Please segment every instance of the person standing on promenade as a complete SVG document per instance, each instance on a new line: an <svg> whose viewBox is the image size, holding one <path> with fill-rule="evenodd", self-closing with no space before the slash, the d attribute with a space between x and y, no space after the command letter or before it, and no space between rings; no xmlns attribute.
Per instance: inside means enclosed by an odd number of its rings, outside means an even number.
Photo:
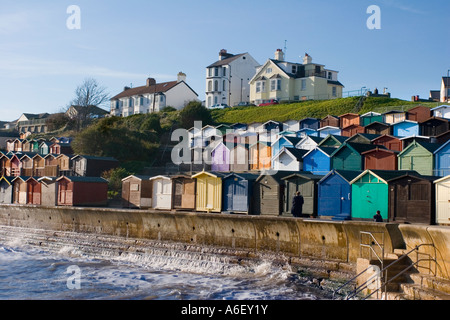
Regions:
<svg viewBox="0 0 450 320"><path fill-rule="evenodd" d="M297 191L296 194L293 199L292 203L292 207L291 212L294 217L301 217L302 213L302 209L304 201L303 196L299 193L301 192Z"/></svg>

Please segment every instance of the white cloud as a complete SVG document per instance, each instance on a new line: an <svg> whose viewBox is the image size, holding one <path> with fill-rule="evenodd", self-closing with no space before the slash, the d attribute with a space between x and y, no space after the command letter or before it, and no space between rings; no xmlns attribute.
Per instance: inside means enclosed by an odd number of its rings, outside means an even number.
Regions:
<svg viewBox="0 0 450 320"><path fill-rule="evenodd" d="M414 7L409 6L404 4L400 1L396 0L384 0L383 2L387 5L401 10L403 11L412 13L417 14L427 14L424 11Z"/></svg>

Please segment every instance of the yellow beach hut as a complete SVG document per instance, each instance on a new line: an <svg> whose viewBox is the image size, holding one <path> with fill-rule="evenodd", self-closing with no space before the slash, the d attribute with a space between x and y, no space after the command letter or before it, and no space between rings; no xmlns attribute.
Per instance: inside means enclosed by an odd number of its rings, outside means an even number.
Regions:
<svg viewBox="0 0 450 320"><path fill-rule="evenodd" d="M217 172L209 172L203 171L191 176L197 180L196 203L196 211L217 212L221 212L222 208L222 179L224 176L224 174Z"/></svg>

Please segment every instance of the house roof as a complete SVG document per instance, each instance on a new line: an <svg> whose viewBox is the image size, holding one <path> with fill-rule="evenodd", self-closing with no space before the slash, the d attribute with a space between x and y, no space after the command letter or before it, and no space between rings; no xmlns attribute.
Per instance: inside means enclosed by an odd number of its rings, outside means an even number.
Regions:
<svg viewBox="0 0 450 320"><path fill-rule="evenodd" d="M243 56L248 53L240 53L242 54L231 55L233 54L228 54L228 57L224 59L220 60L219 60L208 66L206 67L208 68L220 66L226 65L235 60Z"/></svg>
<svg viewBox="0 0 450 320"><path fill-rule="evenodd" d="M184 83L196 94L184 81L170 81L172 82L168 82L158 83L154 85L144 86L137 87L128 89L123 91L117 95L111 98L110 100L116 100L122 98L129 97L137 95L151 94L160 93L164 93L168 91L181 83Z"/></svg>

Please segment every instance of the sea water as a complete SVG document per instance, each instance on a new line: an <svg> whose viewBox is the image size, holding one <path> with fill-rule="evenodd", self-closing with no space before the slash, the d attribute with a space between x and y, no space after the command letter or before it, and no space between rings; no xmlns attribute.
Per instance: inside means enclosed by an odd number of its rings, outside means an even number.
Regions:
<svg viewBox="0 0 450 320"><path fill-rule="evenodd" d="M258 260L242 265L234 263L220 255L174 250L169 247L147 252L121 252L110 250L111 244L94 236L69 243L60 243L52 245L36 245L42 243L29 241L30 237L21 229L8 228L6 233L0 233L0 300L117 300L121 299L136 300L150 299L155 300L325 300L332 299L332 292L310 278L301 276L287 264L274 263L269 260ZM90 242L89 247L82 244Z"/></svg>

